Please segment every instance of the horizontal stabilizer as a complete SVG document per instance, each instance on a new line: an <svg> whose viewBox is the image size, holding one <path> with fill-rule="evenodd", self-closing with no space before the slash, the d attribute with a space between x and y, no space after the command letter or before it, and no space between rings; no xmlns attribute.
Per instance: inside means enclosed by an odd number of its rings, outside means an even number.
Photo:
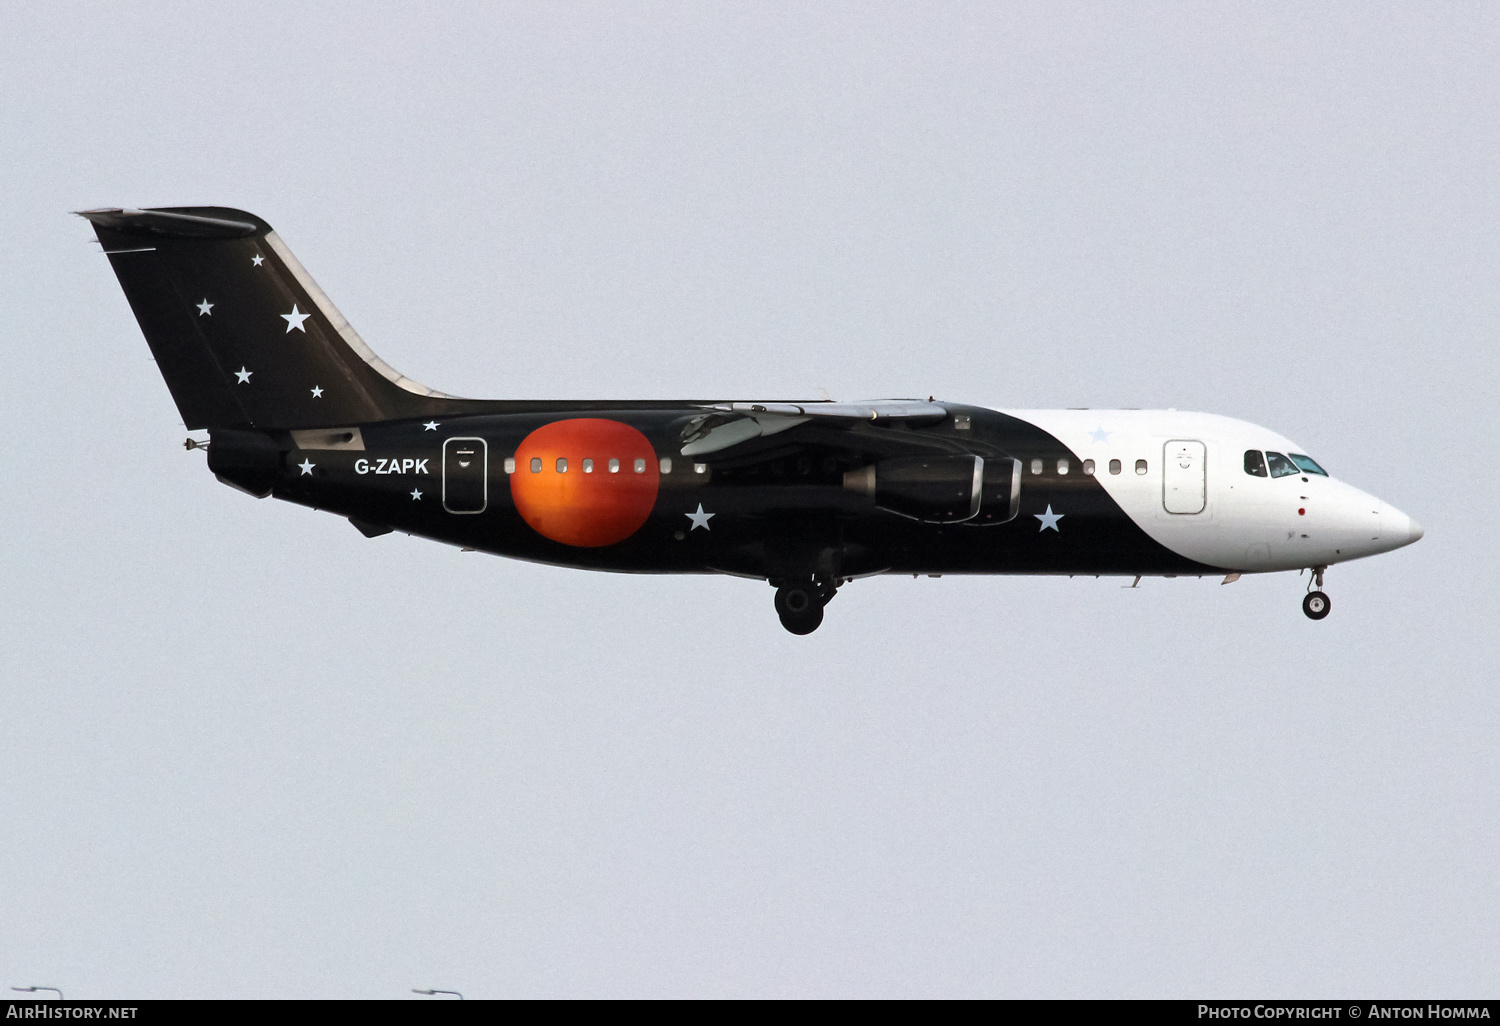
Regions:
<svg viewBox="0 0 1500 1026"><path fill-rule="evenodd" d="M127 234L182 238L242 238L258 233L269 232L271 227L258 219L249 220L213 217L168 210L150 210L110 208L78 212L93 224Z"/></svg>

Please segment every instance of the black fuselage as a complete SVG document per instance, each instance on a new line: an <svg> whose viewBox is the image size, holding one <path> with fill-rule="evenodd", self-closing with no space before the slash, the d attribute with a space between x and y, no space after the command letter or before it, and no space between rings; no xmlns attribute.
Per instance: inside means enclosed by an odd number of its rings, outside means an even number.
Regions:
<svg viewBox="0 0 1500 1026"><path fill-rule="evenodd" d="M215 431L209 460L221 477L248 490L349 517L368 534L394 530L500 555L563 566L631 573L724 573L769 579L816 576L844 579L880 573L1161 574L1214 572L1163 547L1147 536L1093 478L1080 474L1028 478L1020 491L1017 516L1002 523L928 523L879 508L871 497L847 488L846 475L916 443L1008 454L1025 462L1081 461L1059 441L1025 421L983 408L950 406L951 412L967 414L968 429L955 429L955 415L929 426L864 426L828 428L812 423L714 455L679 457L683 429L701 409L700 404L646 407L589 403L425 421L406 419L360 425L357 432L300 433L303 446L287 432L273 433L273 444L246 445L243 432ZM647 437L656 455L659 486L648 517L628 538L603 546L563 544L534 531L516 508L515 477L533 473L528 465L505 467L529 435L548 424L586 416L627 424ZM1039 529L1039 516L1051 506L1068 510L1067 532ZM460 469L448 439L477 439L469 468ZM700 508L713 518L695 522L691 514ZM551 460L539 473L558 473ZM599 475L609 454L601 452Z"/></svg>

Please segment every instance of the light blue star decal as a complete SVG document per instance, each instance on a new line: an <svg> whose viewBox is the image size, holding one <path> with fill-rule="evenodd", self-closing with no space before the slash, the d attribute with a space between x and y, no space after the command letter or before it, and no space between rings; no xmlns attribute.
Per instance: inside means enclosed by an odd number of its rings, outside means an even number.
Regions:
<svg viewBox="0 0 1500 1026"><path fill-rule="evenodd" d="M286 333L290 333L294 329L305 333L305 328L302 323L312 315L301 313L298 308L297 304L295 304L291 313L283 315L278 315L288 322Z"/></svg>
<svg viewBox="0 0 1500 1026"><path fill-rule="evenodd" d="M1091 432L1092 440L1097 443L1107 442L1108 437L1114 432L1105 430L1102 426Z"/></svg>
<svg viewBox="0 0 1500 1026"><path fill-rule="evenodd" d="M1049 503L1044 514L1037 514L1033 515L1041 522L1039 532L1050 529L1056 532L1061 533L1057 523L1066 515L1060 514L1054 514Z"/></svg>
<svg viewBox="0 0 1500 1026"><path fill-rule="evenodd" d="M708 521L717 514L705 512L700 501L695 513L689 513L685 514L692 522L692 526L689 530L695 530L701 527L706 531L711 530Z"/></svg>

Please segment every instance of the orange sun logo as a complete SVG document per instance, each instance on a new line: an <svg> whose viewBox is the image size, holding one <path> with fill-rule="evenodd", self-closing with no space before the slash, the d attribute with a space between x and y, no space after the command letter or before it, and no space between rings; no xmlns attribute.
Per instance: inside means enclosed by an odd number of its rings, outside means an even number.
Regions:
<svg viewBox="0 0 1500 1026"><path fill-rule="evenodd" d="M646 435L626 424L606 419L582 418L552 422L529 433L516 452L510 490L518 512L534 531L552 540L579 548L612 545L629 537L643 525L654 507L659 485L658 459Z"/></svg>

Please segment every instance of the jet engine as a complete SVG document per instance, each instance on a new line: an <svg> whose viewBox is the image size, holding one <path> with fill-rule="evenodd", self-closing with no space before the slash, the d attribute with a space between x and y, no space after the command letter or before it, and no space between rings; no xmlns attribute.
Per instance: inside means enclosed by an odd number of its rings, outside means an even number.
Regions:
<svg viewBox="0 0 1500 1026"><path fill-rule="evenodd" d="M1009 457L984 458L974 454L944 454L940 455L892 458L844 474L844 489L870 496L879 508L926 523L968 523L983 525L1004 523L1018 514L1021 471L1020 461Z"/></svg>

